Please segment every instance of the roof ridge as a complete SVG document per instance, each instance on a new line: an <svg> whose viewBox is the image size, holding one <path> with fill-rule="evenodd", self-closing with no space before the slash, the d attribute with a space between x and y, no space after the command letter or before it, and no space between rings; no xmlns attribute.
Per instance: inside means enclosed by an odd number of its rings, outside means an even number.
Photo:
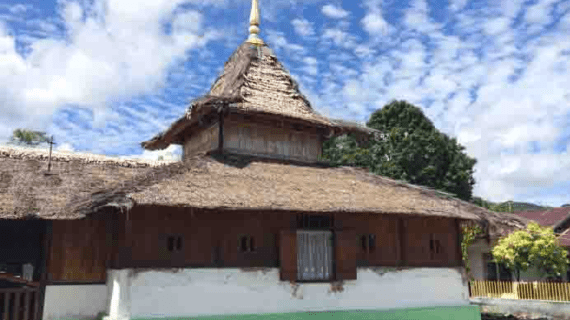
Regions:
<svg viewBox="0 0 570 320"><path fill-rule="evenodd" d="M62 162L80 161L87 163L95 163L111 165L116 165L128 167L151 167L160 166L176 161L162 160L134 159L128 159L92 153L85 153L65 151L57 151L53 150L51 156L51 161ZM49 157L49 149L40 149L0 145L0 158L6 158L26 160L32 160L47 161Z"/></svg>

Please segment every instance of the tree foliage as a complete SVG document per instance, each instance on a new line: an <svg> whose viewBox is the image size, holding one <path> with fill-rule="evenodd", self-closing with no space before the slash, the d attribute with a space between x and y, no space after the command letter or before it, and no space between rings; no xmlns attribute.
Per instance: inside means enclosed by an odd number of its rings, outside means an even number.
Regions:
<svg viewBox="0 0 570 320"><path fill-rule="evenodd" d="M508 268L514 271L517 276L517 280L520 280L520 272L528 270L531 267L535 267L544 273L549 276L559 276L567 271L569 262L567 256L567 251L558 244L558 239L551 228L542 227L534 222L528 225L526 230L518 230L499 240L498 244L494 247L492 252L495 260L500 263L504 263Z"/></svg>
<svg viewBox="0 0 570 320"><path fill-rule="evenodd" d="M15 129L11 138L11 142L22 143L29 145L37 145L43 142L47 142L48 140L45 132L34 131L26 129Z"/></svg>
<svg viewBox="0 0 570 320"><path fill-rule="evenodd" d="M462 227L462 233L461 244L462 256L466 270L467 274L471 277L469 256L468 253L468 249L473 243L479 235L483 234L483 230L477 225L473 225L471 226L466 226Z"/></svg>
<svg viewBox="0 0 570 320"><path fill-rule="evenodd" d="M367 143L359 143L354 136L345 136L331 139L324 144L323 157L334 165L344 165L365 167L369 168L371 172L396 179L445 191L456 195L462 199L467 200L471 198L474 183L473 170L476 160L469 157L464 153L464 148L456 140L438 131L433 124L423 113L420 109L404 101L395 101L374 112L366 125L382 132L381 136Z"/></svg>

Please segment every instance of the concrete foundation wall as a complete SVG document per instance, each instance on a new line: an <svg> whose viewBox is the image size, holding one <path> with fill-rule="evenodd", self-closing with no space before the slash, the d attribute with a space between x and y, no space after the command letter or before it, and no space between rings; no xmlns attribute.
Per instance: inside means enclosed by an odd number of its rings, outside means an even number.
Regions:
<svg viewBox="0 0 570 320"><path fill-rule="evenodd" d="M248 271L237 269L188 269L136 272L127 270L115 271L115 284L117 290L113 289L111 315L115 319L144 318L184 317L218 315L282 313L312 311L357 310L379 310L442 306L465 306L469 304L467 286L459 270L450 268L418 268L397 271L389 268L359 269L357 280L346 282L339 286L328 283L315 283L295 284L279 281L279 270L275 268ZM119 290L121 285L130 287L129 293Z"/></svg>
<svg viewBox="0 0 570 320"><path fill-rule="evenodd" d="M43 314L43 320L70 319L95 319L99 314L106 311L108 301L107 296L107 286L103 284L98 285L52 285L46 287Z"/></svg>

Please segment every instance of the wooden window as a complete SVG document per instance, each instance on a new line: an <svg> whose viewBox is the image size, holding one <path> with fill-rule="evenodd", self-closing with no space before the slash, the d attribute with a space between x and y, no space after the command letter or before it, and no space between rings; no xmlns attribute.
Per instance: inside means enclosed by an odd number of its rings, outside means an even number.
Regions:
<svg viewBox="0 0 570 320"><path fill-rule="evenodd" d="M496 280L505 281L512 281L512 275L511 271L507 268L505 264L496 262L493 257L491 253L483 254L483 260L486 265L486 279L492 281L498 281Z"/></svg>
<svg viewBox="0 0 570 320"><path fill-rule="evenodd" d="M172 235L167 237L167 250L172 253L173 252L181 252L183 248L183 241L182 236L178 235Z"/></svg>
<svg viewBox="0 0 570 320"><path fill-rule="evenodd" d="M304 230L297 232L297 280L304 281L316 281L331 280L333 273L333 236L331 231L322 231Z"/></svg>
<svg viewBox="0 0 570 320"><path fill-rule="evenodd" d="M253 237L249 235L240 235L238 238L238 251L241 252L255 252L256 248L255 245L255 241Z"/></svg>
<svg viewBox="0 0 570 320"><path fill-rule="evenodd" d="M364 234L366 235L362 235L358 236L360 249L365 253L371 253L375 251L376 245L376 235L374 234Z"/></svg>
<svg viewBox="0 0 570 320"><path fill-rule="evenodd" d="M326 215L315 215L299 214L297 217L297 229L330 229L332 226L332 220L330 216Z"/></svg>
<svg viewBox="0 0 570 320"><path fill-rule="evenodd" d="M443 253L443 248L440 239L438 239L437 235L433 234L431 234L430 237L430 251L432 258L433 259L439 255L439 254Z"/></svg>

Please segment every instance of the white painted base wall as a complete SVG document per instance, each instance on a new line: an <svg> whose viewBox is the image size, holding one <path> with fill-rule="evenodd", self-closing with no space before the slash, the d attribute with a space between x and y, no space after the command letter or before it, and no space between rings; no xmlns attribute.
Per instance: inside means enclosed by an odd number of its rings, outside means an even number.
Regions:
<svg viewBox="0 0 570 320"><path fill-rule="evenodd" d="M98 285L51 285L46 287L43 314L43 320L68 319L95 319L99 313L106 311L108 301L107 298L107 286L103 284Z"/></svg>
<svg viewBox="0 0 570 320"><path fill-rule="evenodd" d="M330 283L293 285L288 282L279 281L279 269L272 269L245 271L238 269L183 269L168 271L148 271L136 273L131 270L111 270L109 276L114 279L110 318L115 319L169 317L184 317L214 315L274 313L312 311L369 309L374 310L385 309L438 306L459 306L468 305L468 289L459 270L451 268L419 268L397 271L392 268L358 269L357 280L344 282L342 292L332 292ZM120 286L130 286L129 292L122 291Z"/></svg>

